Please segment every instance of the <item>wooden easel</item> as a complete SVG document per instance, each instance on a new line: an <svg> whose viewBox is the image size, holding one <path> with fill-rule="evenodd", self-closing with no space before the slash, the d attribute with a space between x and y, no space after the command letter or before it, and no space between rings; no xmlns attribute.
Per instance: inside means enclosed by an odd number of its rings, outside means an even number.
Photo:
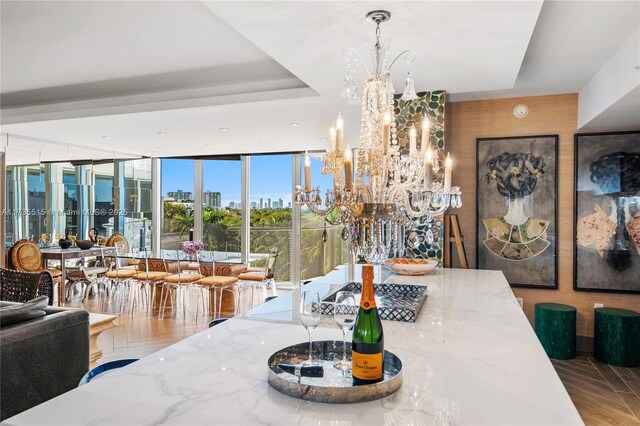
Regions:
<svg viewBox="0 0 640 426"><path fill-rule="evenodd" d="M457 215L444 215L444 267L449 268L452 266L452 243L455 243L457 250L461 268L468 269L468 263L464 246L464 241Z"/></svg>

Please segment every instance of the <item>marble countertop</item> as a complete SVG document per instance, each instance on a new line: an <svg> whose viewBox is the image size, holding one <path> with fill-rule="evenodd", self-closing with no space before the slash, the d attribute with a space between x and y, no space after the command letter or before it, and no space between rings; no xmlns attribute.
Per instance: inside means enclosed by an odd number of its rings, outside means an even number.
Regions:
<svg viewBox="0 0 640 426"><path fill-rule="evenodd" d="M306 341L307 333L297 320L299 290L288 293L245 314L199 333L82 387L67 393L7 420L6 424L226 424L273 424L336 425L377 424L401 425L412 424L582 424L581 419L501 272L447 269L422 277L405 277L379 272L381 281L427 285L428 297L416 323L384 321L385 348L397 354L404 362L404 382L399 392L380 400L357 404L326 404L303 401L283 395L268 386L266 362L270 354L285 346ZM304 290L315 290L324 295L345 281L346 270L339 269L305 286ZM341 330L327 317L314 332L314 339L341 339Z"/></svg>

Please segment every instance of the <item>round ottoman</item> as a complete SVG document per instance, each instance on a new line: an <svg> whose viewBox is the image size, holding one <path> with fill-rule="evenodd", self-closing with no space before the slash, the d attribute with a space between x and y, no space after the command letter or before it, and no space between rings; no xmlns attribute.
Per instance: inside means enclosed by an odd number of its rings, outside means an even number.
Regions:
<svg viewBox="0 0 640 426"><path fill-rule="evenodd" d="M549 357L557 359L568 359L575 358L576 338L576 308L565 304L549 303L539 303L535 305L535 332Z"/></svg>
<svg viewBox="0 0 640 426"><path fill-rule="evenodd" d="M627 367L636 367L640 366L640 313L628 310L612 308L596 308L594 314L594 355L597 360L616 366Z"/></svg>

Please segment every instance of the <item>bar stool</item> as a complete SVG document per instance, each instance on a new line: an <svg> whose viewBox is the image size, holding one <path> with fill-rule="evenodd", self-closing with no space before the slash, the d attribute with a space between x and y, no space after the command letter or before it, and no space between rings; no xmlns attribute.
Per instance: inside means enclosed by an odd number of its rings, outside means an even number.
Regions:
<svg viewBox="0 0 640 426"><path fill-rule="evenodd" d="M80 387L87 384L101 375L110 371L124 367L130 364L139 360L140 359L124 359L120 360L111 361L96 367L84 375L77 386Z"/></svg>
<svg viewBox="0 0 640 426"><path fill-rule="evenodd" d="M144 260L142 264L144 269L135 273L132 278L134 282L139 284L141 289L149 288L150 309L153 310L153 306L157 296L156 293L156 285L164 285L164 278L171 274L164 271L154 271L150 270L149 253L147 250L140 250ZM164 270L164 262L162 267Z"/></svg>
<svg viewBox="0 0 640 426"><path fill-rule="evenodd" d="M222 303L225 292L233 298L233 315L237 314L239 301L239 295L237 286L238 278L229 276L215 276L215 270L214 253L210 251L203 251L198 252L199 273L203 276L194 284L200 288L208 290L209 294L207 298L210 302L213 297L213 307L209 306L209 313L218 318L222 317ZM203 299L203 308L204 306L204 297Z"/></svg>
<svg viewBox="0 0 640 426"><path fill-rule="evenodd" d="M166 312L166 306L167 298L171 296L171 302L172 310L176 310L178 302L182 298L183 312L183 318L186 318L187 293L192 284L204 277L198 273L190 273L183 270L189 263L186 254L179 250L162 250L162 256L166 271L169 275L165 276L163 280L164 281L161 293L159 319L163 319Z"/></svg>

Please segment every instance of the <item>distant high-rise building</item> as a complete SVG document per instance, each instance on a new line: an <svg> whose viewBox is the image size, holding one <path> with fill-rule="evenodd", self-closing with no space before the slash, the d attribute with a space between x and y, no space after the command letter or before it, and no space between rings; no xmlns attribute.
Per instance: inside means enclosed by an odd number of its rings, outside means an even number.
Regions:
<svg viewBox="0 0 640 426"><path fill-rule="evenodd" d="M282 208L284 207L283 200L280 198L279 197L278 204L279 206L277 207Z"/></svg>
<svg viewBox="0 0 640 426"><path fill-rule="evenodd" d="M172 198L176 201L193 200L193 196L192 192L185 192L179 189L177 191L173 192L167 192L167 196L168 198Z"/></svg>
<svg viewBox="0 0 640 426"><path fill-rule="evenodd" d="M287 208L291 209L290 208L292 207L292 203L290 202L287 203Z"/></svg>
<svg viewBox="0 0 640 426"><path fill-rule="evenodd" d="M260 198L259 204L259 208L261 209L264 208L263 198Z"/></svg>
<svg viewBox="0 0 640 426"><path fill-rule="evenodd" d="M215 209L222 207L221 206L221 193L219 192L215 192L207 190L203 194L203 202L204 206L209 206Z"/></svg>
<svg viewBox="0 0 640 426"><path fill-rule="evenodd" d="M267 203L266 209L267 208L272 208L271 198L268 198Z"/></svg>
<svg viewBox="0 0 640 426"><path fill-rule="evenodd" d="M258 203L254 201L255 202L251 202L251 209L256 209L258 205Z"/></svg>

